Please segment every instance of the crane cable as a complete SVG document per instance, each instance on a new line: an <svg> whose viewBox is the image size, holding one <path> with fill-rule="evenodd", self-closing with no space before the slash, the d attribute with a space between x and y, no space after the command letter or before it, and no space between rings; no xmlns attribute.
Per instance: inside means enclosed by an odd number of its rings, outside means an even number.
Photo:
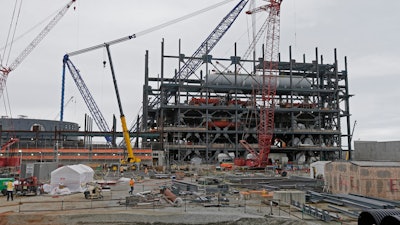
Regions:
<svg viewBox="0 0 400 225"><path fill-rule="evenodd" d="M18 0L16 0L14 6L14 8L11 21L10 23L8 32L6 40L6 46L9 42L10 36L12 32L12 37L9 45L11 46L8 49L8 54L7 52L6 54L7 48L4 49L3 57L4 56L7 54L6 61L5 65L7 65L10 57L12 46L14 41L15 35L17 29L18 21L19 23L19 18L22 6L22 0L20 2L18 11L17 16L15 16L18 3ZM2 58L0 64L3 65L3 62L4 58ZM15 19L15 24L13 27L13 23Z"/></svg>
<svg viewBox="0 0 400 225"><path fill-rule="evenodd" d="M7 55L6 59L4 58L0 58L0 65L3 65L3 60L6 60L6 64L7 64L9 59L16 31L22 6L22 0L20 2L18 11L17 16L15 16L18 4L18 0L16 0L14 6L12 17L9 28L6 40L6 47L9 42L11 34L12 32L12 36L8 50L5 46L3 56ZM11 119L12 118L12 114L11 109L9 97L7 87L5 87L6 97L8 98L4 99L3 98L6 115L10 114L9 115ZM15 20L15 24L13 27L14 19ZM8 52L8 53L5 52L9 51Z"/></svg>
<svg viewBox="0 0 400 225"><path fill-rule="evenodd" d="M7 35L6 42L6 46L7 46L9 38L10 38L11 31L12 29L12 25L15 17L15 13L17 5L18 0L16 0L14 6L14 8L10 23ZM4 59L5 58L0 58L1 62L0 60L0 65L3 65L3 61ZM6 55L6 50L8 49L4 48L3 57ZM1 57L1 54L0 56ZM7 60L8 62L8 59Z"/></svg>
<svg viewBox="0 0 400 225"><path fill-rule="evenodd" d="M13 118L11 110L8 92L7 87L5 87L5 94L6 98L3 98L6 115L6 116L10 115L9 118ZM12 131L9 133L7 138L8 138L11 140L16 138L17 137L13 120L10 120L8 124L7 122L7 130L8 130ZM12 157L16 153L16 149L14 148L10 148L9 141L7 141L4 143L2 142L0 147L2 151L4 147L4 151L6 152L7 147L8 149L8 155ZM4 128L4 123L3 125L3 130ZM9 110L9 115L8 113Z"/></svg>
<svg viewBox="0 0 400 225"><path fill-rule="evenodd" d="M199 10L188 14L183 16L163 23L149 28L133 34L131 35L120 38L104 43L83 49L67 53L66 55L71 56L77 55L80 54L105 47L106 44L110 46L121 42L136 38L155 31L160 30L166 27L191 18L203 13L214 9L229 2L232 2L232 0L227 0L220 2L205 8Z"/></svg>
<svg viewBox="0 0 400 225"><path fill-rule="evenodd" d="M250 33L252 32L253 28L250 29L248 19L247 20L247 29L241 33L242 34L237 35L236 42L238 42L242 40L247 37L250 42L254 41L252 40L254 39L250 37ZM261 24L265 23L265 16L263 15L258 15L260 16L255 16L255 20L253 23L253 21L250 23L254 24L252 23L256 24L256 22L261 22ZM222 53L222 56L230 56L233 48L235 48L232 46L230 46L226 48L225 52ZM245 56L245 52L244 52L241 54L238 55L244 60L247 60L247 57L243 57ZM263 40L266 35L264 30L263 38ZM252 51L255 51L255 44L252 49ZM249 43L249 47L251 47L251 43ZM245 50L247 51L251 50L249 49ZM226 67L229 67L233 64L230 65ZM253 29L255 30L259 29L257 28L258 29Z"/></svg>
<svg viewBox="0 0 400 225"><path fill-rule="evenodd" d="M62 7L61 7L38 23L29 29L25 32L21 34L15 38L13 40L14 43L24 37L28 34L30 33L41 25L42 25L46 22L50 20L49 19L54 17L60 10L61 12ZM6 43L2 48L1 46L0 50L3 50L8 47L9 43Z"/></svg>
<svg viewBox="0 0 400 225"><path fill-rule="evenodd" d="M254 40L256 36L256 16L253 12L251 15L251 29L252 33L251 34L251 38L250 36L250 32L248 32L248 33L249 38L248 36L249 43L248 43L250 47L251 44ZM255 7L256 9L254 0L252 0L250 3L249 7L249 11L254 9Z"/></svg>
<svg viewBox="0 0 400 225"><path fill-rule="evenodd" d="M8 118L13 118L12 112L11 109L10 102L9 98L8 91L7 87L5 87L5 94L6 98L3 98L5 111L6 112L6 116L10 117ZM14 128L14 124L12 120L11 119L9 126L10 126L9 130L14 130L12 131L16 130ZM16 136L14 132L13 131L11 136L14 137Z"/></svg>

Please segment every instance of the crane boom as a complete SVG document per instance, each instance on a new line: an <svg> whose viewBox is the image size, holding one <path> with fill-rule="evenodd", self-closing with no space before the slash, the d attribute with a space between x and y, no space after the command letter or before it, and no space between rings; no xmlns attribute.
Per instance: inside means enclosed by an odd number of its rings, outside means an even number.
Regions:
<svg viewBox="0 0 400 225"><path fill-rule="evenodd" d="M185 63L180 69L178 73L173 77L176 79L178 78L183 79L187 79L200 67L203 62L200 58L203 56L208 54L216 45L221 39L236 19L245 6L249 0L241 0L220 22L214 30L210 34L202 43L194 53ZM150 104L153 107L160 104L161 99L159 95L156 99L155 97ZM167 96L168 100L173 96Z"/></svg>
<svg viewBox="0 0 400 225"><path fill-rule="evenodd" d="M1 151L3 151L15 143L19 141L19 139L17 138L12 138L9 140L1 146Z"/></svg>
<svg viewBox="0 0 400 225"><path fill-rule="evenodd" d="M70 2L63 7L49 23L36 37L18 56L10 65L9 67L8 67L1 65L0 72L1 70L0 83L0 97L3 92L6 82L8 75L11 71L15 70L17 66L21 64L22 62L32 51L44 38L52 29L66 13L67 11L76 0L71 0Z"/></svg>
<svg viewBox="0 0 400 225"><path fill-rule="evenodd" d="M141 159L135 156L134 156L130 139L129 131L127 127L126 121L121 102L117 83L116 79L113 65L110 51L108 43L107 45L105 45L107 52L108 57L112 76L113 80L114 87L118 103L119 110L120 112L120 116L123 134L124 140L126 145L128 156L126 164L127 163L140 163Z"/></svg>
<svg viewBox="0 0 400 225"><path fill-rule="evenodd" d="M257 33L250 45L249 47L243 55L242 58L244 60L248 59L248 58L250 54L254 49L259 40L267 27L268 23L267 19L262 25L260 29Z"/></svg>
<svg viewBox="0 0 400 225"><path fill-rule="evenodd" d="M253 157L247 164L252 167L264 168L268 163L268 156L270 151L274 128L274 122L275 104L274 100L276 93L277 80L279 73L278 68L280 29L280 7L282 0L269 0L269 4L265 6L269 12L265 25L267 30L266 45L263 54L262 79L260 113L260 120L258 128L258 153L244 140L240 140L239 142ZM254 10L256 11L261 10L265 10L265 7Z"/></svg>
<svg viewBox="0 0 400 225"><path fill-rule="evenodd" d="M249 56L252 51L254 50L255 46L258 42L261 37L265 31L268 25L268 20L265 20L261 27L257 33L254 37L249 47L244 54L243 53L242 59L246 60ZM264 5L254 9L246 11L246 14L254 14L263 11L268 11L269 9L268 5Z"/></svg>
<svg viewBox="0 0 400 225"><path fill-rule="evenodd" d="M182 79L187 79L199 68L203 61L198 58L208 54L215 46L231 26L245 6L249 0L241 0L220 22L203 43L199 47L188 61L184 65L179 71L174 78L177 78L177 76Z"/></svg>
<svg viewBox="0 0 400 225"><path fill-rule="evenodd" d="M89 90L84 81L79 71L74 65L67 55L65 55L63 59L63 79L65 76L65 69L67 66L70 73L84 100L96 124L100 130L106 132L110 132L109 126L108 125L106 121ZM109 136L104 137L106 138L107 142L111 143L113 139ZM60 117L60 121L63 121L63 110L61 110ZM63 108L64 106L65 105L60 106Z"/></svg>
<svg viewBox="0 0 400 225"><path fill-rule="evenodd" d="M280 10L281 0L269 0L269 10L266 43L264 54L263 71L262 96L262 105L260 108L260 121L258 133L259 159L259 167L265 167L268 162L268 156L270 151L274 128L274 120L275 104L274 100L276 93L278 70L278 64L280 32Z"/></svg>
<svg viewBox="0 0 400 225"><path fill-rule="evenodd" d="M270 8L269 7L268 5L265 5L258 7L251 10L246 11L246 14L250 14L257 13L262 11L266 11Z"/></svg>

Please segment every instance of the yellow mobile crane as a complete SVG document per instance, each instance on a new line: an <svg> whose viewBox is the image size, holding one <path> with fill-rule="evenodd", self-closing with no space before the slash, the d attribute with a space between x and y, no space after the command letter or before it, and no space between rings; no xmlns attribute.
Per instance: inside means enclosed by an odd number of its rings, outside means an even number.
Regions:
<svg viewBox="0 0 400 225"><path fill-rule="evenodd" d="M109 47L109 44L105 44L109 61L112 76L113 80L114 87L116 94L119 109L120 113L120 118L122 127L123 135L127 150L127 158L121 160L121 165L132 166L130 165L137 167L135 168L139 168L140 163L141 159L137 157L133 154L133 152L130 139L129 131L127 127L126 120L123 111L119 93L118 88L117 82L115 76L111 55Z"/></svg>
<svg viewBox="0 0 400 225"><path fill-rule="evenodd" d="M115 91L117 97L118 105L120 113L120 117L122 128L124 141L127 149L127 155L124 159L120 161L120 165L127 166L139 168L139 165L141 161L140 158L134 156L133 152L128 128L127 127L126 120L123 111L119 93L110 51L110 45L117 43L121 41L127 40L134 37L127 37L127 38L114 41L81 50L70 53L64 55L63 63L63 81L64 83L65 70L66 66L69 69L79 90L84 98L85 102L92 114L95 119L96 123L101 130L106 132L110 131L106 122L93 98L90 93L80 74L79 70L75 67L69 59L69 56L75 55L83 53L103 47L105 47L107 52L108 57ZM62 102L62 109L60 113L60 119L62 122L63 114L63 99ZM111 137L107 136L107 142L116 142ZM64 95L64 88L62 88L62 100ZM113 168L114 171L114 165Z"/></svg>

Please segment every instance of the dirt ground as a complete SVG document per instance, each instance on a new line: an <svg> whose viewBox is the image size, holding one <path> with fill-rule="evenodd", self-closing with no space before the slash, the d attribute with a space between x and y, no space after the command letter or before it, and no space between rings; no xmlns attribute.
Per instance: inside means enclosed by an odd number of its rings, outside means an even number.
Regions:
<svg viewBox="0 0 400 225"><path fill-rule="evenodd" d="M0 216L1 221L0 224L15 225L27 224L56 225L61 225L74 224L78 225L83 224L118 224L116 225L133 224L143 225L152 224L205 224L252 225L267 224L276 225L280 224L289 225L306 225L307 223L291 219L279 218L267 218L250 216L244 217L234 214L212 214L194 213L194 212L182 214L183 213L163 212L152 212L140 210L127 212L128 211L110 212L95 210L97 211L68 213L37 214L25 213L19 214L5 213Z"/></svg>
<svg viewBox="0 0 400 225"><path fill-rule="evenodd" d="M0 225L16 225L27 224L34 225L38 224L45 225L68 225L115 224L119 225L130 224L137 224L141 225L154 224L160 225L169 224L215 224L244 225L267 224L276 225L280 224L287 225L305 225L328 224L309 217L301 221L302 215L298 213L292 212L286 213L275 208L270 208L269 206L261 205L259 200L248 200L246 206L230 203L236 207L206 207L202 204L182 204L178 207L171 204L161 198L156 204L152 203L135 206L131 206L121 205L129 195L129 183L126 181L111 185L109 190L105 189L103 192L104 200L89 200L85 199L83 193L78 193L62 196L52 196L47 194L36 196L16 196L14 200L7 202L5 197L0 197ZM159 191L160 187L171 183L170 179L145 179L136 182L134 194L151 191L155 192ZM50 208L46 208L49 203Z"/></svg>

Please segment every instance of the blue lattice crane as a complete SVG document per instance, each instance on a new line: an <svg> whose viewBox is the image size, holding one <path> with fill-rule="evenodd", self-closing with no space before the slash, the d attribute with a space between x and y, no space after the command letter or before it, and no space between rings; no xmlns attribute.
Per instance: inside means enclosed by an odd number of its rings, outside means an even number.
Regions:
<svg viewBox="0 0 400 225"><path fill-rule="evenodd" d="M109 127L105 119L95 101L84 81L79 71L72 62L69 58L69 54L65 54L63 59L63 63L62 88L64 88L65 84L65 72L67 67L74 81L84 100L96 124L101 131L106 132L110 132ZM63 121L64 102L61 103L60 121ZM112 143L112 136L106 136L107 143ZM62 91L62 99L64 99L64 91Z"/></svg>

